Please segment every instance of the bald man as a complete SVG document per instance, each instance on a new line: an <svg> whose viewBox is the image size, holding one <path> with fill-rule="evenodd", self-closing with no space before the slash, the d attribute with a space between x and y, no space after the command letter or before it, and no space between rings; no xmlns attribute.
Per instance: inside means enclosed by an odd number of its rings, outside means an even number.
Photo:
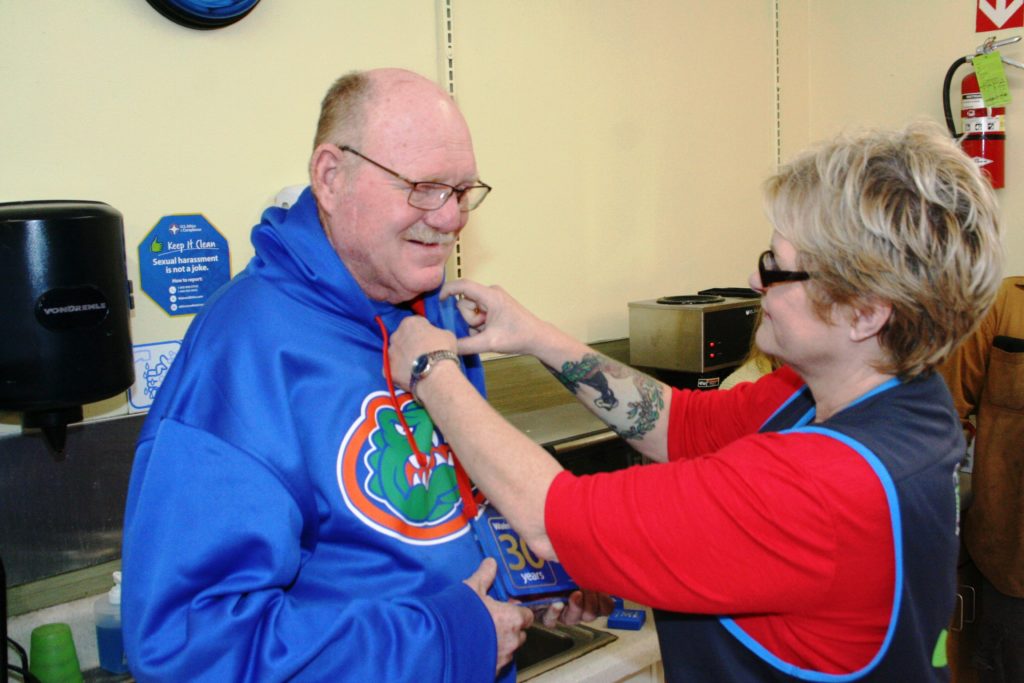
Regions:
<svg viewBox="0 0 1024 683"><path fill-rule="evenodd" d="M469 128L452 99L433 82L405 70L385 69L342 76L325 96L309 166L311 184L290 209L269 208L251 234L256 256L195 318L140 434L128 497L124 546L124 636L131 669L139 681L474 681L515 680L512 657L533 617L530 610L486 596L495 574L494 560L484 560L468 523L476 513L475 495L452 452L421 406L389 382L387 336L407 316L420 315L461 337L468 333L452 302L439 301L445 262L469 216L491 189L479 179ZM456 363L481 393L485 385L479 357L437 360ZM573 602L567 610L577 620L584 608Z"/></svg>

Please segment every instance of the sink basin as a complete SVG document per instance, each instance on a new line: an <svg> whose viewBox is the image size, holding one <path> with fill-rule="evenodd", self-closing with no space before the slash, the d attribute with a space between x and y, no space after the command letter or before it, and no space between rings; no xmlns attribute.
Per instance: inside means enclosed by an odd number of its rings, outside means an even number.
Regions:
<svg viewBox="0 0 1024 683"><path fill-rule="evenodd" d="M617 635L582 625L568 626L561 625L554 628L548 628L538 624L527 629L527 639L523 646L516 651L515 658L517 669L517 682L526 681L554 668L562 665L616 640Z"/></svg>

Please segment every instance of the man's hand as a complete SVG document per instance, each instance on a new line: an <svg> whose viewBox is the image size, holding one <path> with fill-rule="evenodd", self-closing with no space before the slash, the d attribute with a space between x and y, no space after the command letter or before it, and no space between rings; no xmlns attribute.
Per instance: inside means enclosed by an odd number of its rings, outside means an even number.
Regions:
<svg viewBox="0 0 1024 683"><path fill-rule="evenodd" d="M463 582L474 590L484 603L494 623L497 639L497 664L496 673L512 661L514 652L526 641L525 629L532 625L534 615L529 609L510 603L499 602L486 595L495 578L497 566L493 558L485 558L474 573Z"/></svg>
<svg viewBox="0 0 1024 683"><path fill-rule="evenodd" d="M402 388L408 391L413 361L423 354L438 350L456 350L456 341L454 335L447 331L434 326L422 316L408 316L390 337L388 354L393 380Z"/></svg>
<svg viewBox="0 0 1024 683"><path fill-rule="evenodd" d="M531 353L535 339L550 327L535 316L499 286L485 286L469 280L458 280L444 285L440 297L459 296L458 308L471 329L471 336L459 339L458 350L461 354L475 354L489 351L501 353Z"/></svg>
<svg viewBox="0 0 1024 683"><path fill-rule="evenodd" d="M579 623L592 621L600 616L605 616L610 614L614 606L612 599L609 595L592 591L575 591L569 596L568 604L560 602L550 605L540 616L543 625L550 628L559 624L574 625Z"/></svg>

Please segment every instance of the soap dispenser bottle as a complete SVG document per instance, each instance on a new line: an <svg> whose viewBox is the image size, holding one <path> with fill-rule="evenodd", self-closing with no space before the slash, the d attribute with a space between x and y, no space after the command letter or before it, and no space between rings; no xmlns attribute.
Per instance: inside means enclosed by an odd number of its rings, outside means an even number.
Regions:
<svg viewBox="0 0 1024 683"><path fill-rule="evenodd" d="M124 649L120 608L121 598L121 585L122 575L120 571L113 572L114 585L107 594L97 600L94 606L98 651L100 667L111 673L129 673Z"/></svg>

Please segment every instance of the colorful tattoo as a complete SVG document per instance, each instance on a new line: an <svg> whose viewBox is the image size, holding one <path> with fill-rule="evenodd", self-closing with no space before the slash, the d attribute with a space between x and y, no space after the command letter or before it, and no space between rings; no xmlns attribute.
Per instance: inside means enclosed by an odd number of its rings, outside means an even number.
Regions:
<svg viewBox="0 0 1024 683"><path fill-rule="evenodd" d="M623 439L642 439L645 434L653 430L664 408L664 401L658 383L651 378L639 374L634 376L634 382L640 397L639 401L628 403L628 418L637 422L625 431L615 430Z"/></svg>
<svg viewBox="0 0 1024 683"><path fill-rule="evenodd" d="M627 426L610 423L613 430L624 439L642 439L644 435L653 430L664 408L659 382L630 368L616 364L595 354L586 354L578 363L568 362L563 364L561 370L552 372L567 389L574 394L578 394L580 383L596 390L599 395L594 401L595 405L609 412L618 407L619 402L609 384L605 371L617 379L631 377L638 394L638 401L627 403L624 418L633 424Z"/></svg>
<svg viewBox="0 0 1024 683"><path fill-rule="evenodd" d="M609 411L617 407L618 402L610 388L607 379L601 369L602 362L599 356L587 353L579 363L564 363L560 372L554 374L571 393L578 394L578 384L584 384L593 388L599 393L599 397L595 400L595 405Z"/></svg>

